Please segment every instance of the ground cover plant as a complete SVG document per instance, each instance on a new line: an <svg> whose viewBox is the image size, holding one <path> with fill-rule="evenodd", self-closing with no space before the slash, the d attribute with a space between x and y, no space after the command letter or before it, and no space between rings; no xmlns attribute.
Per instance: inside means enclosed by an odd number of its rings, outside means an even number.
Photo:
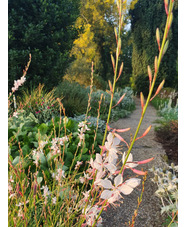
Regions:
<svg viewBox="0 0 186 227"><path fill-rule="evenodd" d="M162 225L167 226L172 226L170 227L177 226L178 226L178 176L178 166L172 163L170 166L168 164L167 167L163 169L159 168L153 168L150 170L154 173L154 177L152 180L158 187L156 194L161 199L162 205L161 214L166 213L167 217L166 222Z"/></svg>
<svg viewBox="0 0 186 227"><path fill-rule="evenodd" d="M91 98L93 94L93 84L94 66L92 62L90 92L89 92L87 108L84 121L76 122L67 118L63 103L58 99L60 110L60 116L57 120L53 118L50 123L43 123L38 126L38 120L32 113L24 118L24 110L15 109L10 119L9 144L9 156L8 160L9 168L8 193L9 207L9 226L58 226L100 226L102 222L101 212L111 205L116 206L122 201L122 196L128 196L141 182L139 175L144 176L143 184L141 195L138 200L138 208L141 205L144 188L144 183L147 173L144 169L139 169L141 164L147 163L153 160L153 156L146 160L134 161L131 151L136 140L143 138L150 131L151 127L150 125L143 134L138 136L139 130L149 103L159 92L163 86L164 80L159 85L154 95L152 95L160 65L167 48L167 37L173 18L172 10L174 1L165 1L165 8L167 15L167 20L162 41L160 46L160 42L159 29L155 30L159 49L159 55L155 57L154 66L154 77L148 65L149 85L149 92L146 103L142 92L140 94L142 111L136 131L131 140L128 142L118 134L121 132L128 132L131 128L118 129L114 129L109 126L112 110L121 104L125 97L125 93L121 95L115 105L114 100L114 95L116 88L116 83L121 75L123 68L123 63L119 62L121 51L121 37L124 15L123 9L124 3L119 0L116 3L119 17L118 26L115 30L116 46L115 57L111 55L113 70L114 74L113 81L109 81L109 86L110 102L108 111L108 115L102 141L99 146L96 143L96 139L99 143L98 125L103 94L101 94L97 111L97 125L93 129L91 134L91 127L87 122L89 114L91 110ZM9 96L9 104L11 105L15 92L26 80L26 75L31 59L30 55L30 60L20 81L15 81L12 92ZM25 152L24 146L26 142L25 131L31 126L33 130L30 135L32 138L36 136L36 144L32 139L28 142L28 146L36 146L34 149L30 148ZM127 145L128 150L123 153L122 160L118 160L118 155L122 147L121 141ZM125 169L130 169L136 176L128 178ZM138 209L134 213L130 226L134 226ZM88 163L87 158L83 159L84 154L88 154ZM36 126L38 131L33 131ZM27 166L27 161L32 163ZM117 162L121 163L120 167ZM95 152L99 149L98 153Z"/></svg>

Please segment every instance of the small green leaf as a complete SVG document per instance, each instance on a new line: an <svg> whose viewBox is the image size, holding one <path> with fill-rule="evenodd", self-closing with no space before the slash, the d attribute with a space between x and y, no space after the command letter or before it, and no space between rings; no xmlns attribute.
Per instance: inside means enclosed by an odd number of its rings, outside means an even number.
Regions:
<svg viewBox="0 0 186 227"><path fill-rule="evenodd" d="M37 177L37 181L39 185L42 181L44 179L42 178L44 177Z"/></svg>
<svg viewBox="0 0 186 227"><path fill-rule="evenodd" d="M15 156L17 157L13 160L12 165L14 165L14 166L19 163L20 160L20 156Z"/></svg>

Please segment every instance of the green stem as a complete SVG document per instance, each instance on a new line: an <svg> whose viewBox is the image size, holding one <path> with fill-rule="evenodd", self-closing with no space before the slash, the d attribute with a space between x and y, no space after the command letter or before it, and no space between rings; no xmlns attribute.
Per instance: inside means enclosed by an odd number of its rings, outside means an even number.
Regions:
<svg viewBox="0 0 186 227"><path fill-rule="evenodd" d="M148 96L144 107L142 112L141 117L138 124L135 134L128 150L127 155L121 168L120 172L121 174L126 163L130 153L132 149L138 133L142 122L148 105L149 105L150 99L151 98L154 87L156 80L157 75L160 65L163 55L163 51L165 44L168 30L168 26L170 15L172 11L173 5L172 0L170 3L169 14L167 18L164 34L162 43L158 58L158 63L157 70L154 76L153 80Z"/></svg>

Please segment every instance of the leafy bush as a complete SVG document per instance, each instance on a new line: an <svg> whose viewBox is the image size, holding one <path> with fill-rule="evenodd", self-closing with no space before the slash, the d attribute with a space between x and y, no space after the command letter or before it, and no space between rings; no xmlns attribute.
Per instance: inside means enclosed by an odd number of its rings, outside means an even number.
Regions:
<svg viewBox="0 0 186 227"><path fill-rule="evenodd" d="M171 107L171 101L169 101L169 103L163 108L158 112L160 116L162 116L165 121L178 120L178 105L174 106L176 107Z"/></svg>
<svg viewBox="0 0 186 227"><path fill-rule="evenodd" d="M112 121L117 120L120 118L123 118L129 115L135 108L135 104L133 98L133 92L131 88L127 87L123 89L120 89L116 92L114 94L113 101L113 105L116 105L120 98L124 93L126 93L125 97L120 104L113 108L111 114L111 119ZM103 98L101 106L100 115L101 119L106 120L107 118L107 112L109 108L110 102L110 96L108 93L101 90L98 90L92 93L91 108L91 115L93 116L97 116L98 102L100 99L101 94L103 94Z"/></svg>
<svg viewBox="0 0 186 227"><path fill-rule="evenodd" d="M95 117L89 116L87 119L87 123L91 125L89 126L94 126L96 129L97 123L97 118ZM99 119L98 122L98 129L102 132L104 132L105 128L105 126L106 122L103 120ZM84 121L85 117L85 114L78 116L74 116L73 118L69 117L69 119L72 119L78 122L83 121Z"/></svg>
<svg viewBox="0 0 186 227"><path fill-rule="evenodd" d="M161 198L162 203L162 207L161 212L162 214L166 212L168 216L165 224L168 226L174 227L178 226L178 218L177 214L178 210L178 167L173 164L170 165L172 166L166 166L168 167L164 169L158 168L154 168L150 170L154 173L154 179L151 180L158 185L158 190L156 191L156 195Z"/></svg>
<svg viewBox="0 0 186 227"><path fill-rule="evenodd" d="M88 98L88 91L85 87L80 85L80 84L74 82L70 83L69 81L65 80L58 85L56 89L55 94L56 97L60 97L63 96L63 98L62 102L65 108L66 115L70 117L72 117L75 115L80 115L85 113L87 108Z"/></svg>
<svg viewBox="0 0 186 227"><path fill-rule="evenodd" d="M131 77L130 79L132 84L132 88L135 90L133 91L139 95L142 90L145 97L146 96L148 95L149 86L149 82L148 75L139 75L135 78Z"/></svg>
<svg viewBox="0 0 186 227"><path fill-rule="evenodd" d="M57 98L58 97L62 96L64 97L62 101L63 105L64 105L67 116L73 117L79 115L85 114L87 107L88 99L89 87L86 88L75 82L71 83L68 81L63 81L57 88L55 92ZM133 98L133 92L131 88L127 87L123 89L119 89L114 95L113 104L115 105L123 94L126 93L125 97L119 105L115 107L112 111L111 120L116 120L120 118L128 116L135 108L135 104ZM99 102L101 95L103 93L103 97L100 110L100 117L103 121L107 119L108 110L110 103L110 94L109 94L105 91L101 90L97 90L92 92L91 101L91 108L90 115L93 117L97 117L97 110L99 106Z"/></svg>
<svg viewBox="0 0 186 227"><path fill-rule="evenodd" d="M175 107L177 105L178 95L178 94L174 89L170 88L163 88L160 92L151 102L154 107L158 110L159 110L163 108L168 105L172 107Z"/></svg>

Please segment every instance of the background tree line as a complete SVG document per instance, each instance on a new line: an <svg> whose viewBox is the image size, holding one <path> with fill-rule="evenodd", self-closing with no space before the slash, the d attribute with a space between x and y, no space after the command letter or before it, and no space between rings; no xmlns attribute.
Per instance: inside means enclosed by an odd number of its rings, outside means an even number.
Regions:
<svg viewBox="0 0 186 227"><path fill-rule="evenodd" d="M110 58L110 54L114 53L115 43L114 28L117 22L117 7L114 0L54 0L17 0L18 1L9 0L9 88L11 88L14 80L20 78L22 71L28 59L28 54L32 53L32 61L25 86L30 87L36 86L40 83L44 83L46 88L49 90L56 86L64 79L71 81L75 81L86 86L90 84L90 75L91 61L94 61L95 69L95 84L97 88L105 88L105 81L112 78L113 72ZM131 23L130 27L124 31L122 41L122 56L120 60L124 62L124 70L119 84L122 88L131 84L137 92L146 87L148 82L147 69L148 64L153 65L154 57L158 52L155 36L156 27L159 27L161 35L163 32L163 27L166 17L164 10L163 0L133 0L130 5L126 3L125 7L124 24ZM170 44L167 52L164 58L160 71L160 79L166 78L166 86L177 88L177 65L178 5L178 1L175 1L174 17L172 30L169 36Z"/></svg>

